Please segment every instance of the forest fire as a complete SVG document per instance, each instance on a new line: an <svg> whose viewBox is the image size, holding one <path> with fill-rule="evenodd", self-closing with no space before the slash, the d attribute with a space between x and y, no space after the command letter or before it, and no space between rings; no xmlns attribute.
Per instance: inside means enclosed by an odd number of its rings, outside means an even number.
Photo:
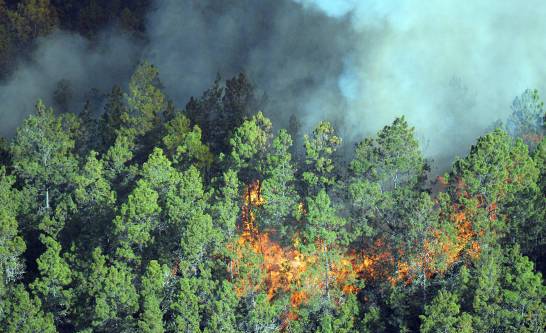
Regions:
<svg viewBox="0 0 546 333"><path fill-rule="evenodd" d="M289 294L292 307L296 308L325 287L322 280L305 273L318 262L318 255L308 255L298 251L296 244L300 240L296 238L291 246L285 247L272 240L269 232L260 232L256 225L256 209L267 203L261 194L261 182L257 180L246 187L243 197L242 213L242 232L237 242L236 254L231 266L235 273L238 296L242 296L251 291L265 291L270 300L282 293ZM384 239L376 239L372 245L359 251L353 251L342 256L337 262L332 264L329 276L344 293L355 293L360 291L355 282L360 279L367 281L387 281L393 285L400 283L411 284L418 272L423 273L426 278L430 278L436 274L443 273L465 253L474 258L479 255L480 248L475 239L477 235L472 228L472 212L454 204L451 211L446 218L456 230L456 238L450 238L441 230L433 230L431 238L423 243L420 253L410 261L401 259L404 253L401 249L391 248ZM493 204L489 210L491 219L495 218L495 207ZM305 206L301 202L298 208L305 212ZM287 320L296 315L288 313ZM462 187L456 190L462 195ZM256 258L250 259L253 254Z"/></svg>
<svg viewBox="0 0 546 333"><path fill-rule="evenodd" d="M261 285L266 286L267 294L270 300L280 291L289 292L293 285L302 285L302 275L306 270L308 265L316 261L315 257L307 257L294 248L283 248L279 244L272 241L268 233L259 233L255 223L255 214L254 209L263 205L265 201L261 194L261 184L258 180L247 186L244 192L244 202L241 209L242 213L242 233L237 242L239 246L236 257L235 266L239 267L244 260L244 249L251 250L252 252L261 256L258 264L245 262L245 264L256 265L253 268L257 269L264 273L258 280L258 285L253 285L247 282L252 279L244 277L238 279L239 283L237 290L238 295L243 295L252 289L256 289ZM297 305L301 303L305 298L305 294L301 291L292 293L291 300L292 304Z"/></svg>

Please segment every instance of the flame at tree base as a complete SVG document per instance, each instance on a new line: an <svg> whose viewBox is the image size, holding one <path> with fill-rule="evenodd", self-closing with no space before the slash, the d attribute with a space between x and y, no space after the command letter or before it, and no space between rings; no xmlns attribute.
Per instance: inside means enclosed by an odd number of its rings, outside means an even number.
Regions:
<svg viewBox="0 0 546 333"><path fill-rule="evenodd" d="M293 320L297 318L296 309L314 296L324 292L324 275L309 273L320 271L319 254L307 254L298 250L300 242L296 237L290 246L283 247L271 239L271 232L260 232L255 225L255 214L253 210L265 204L266 200L261 195L261 184L256 180L245 189L242 211L242 233L235 243L230 246L234 253L230 268L236 288L237 296L242 297L251 292L265 292L270 301L279 295L289 295L292 310L287 313L286 320ZM455 230L455 236L449 237L443 230L432 230L432 237L423 243L418 254L410 259L399 259L404 257L403 251L389 247L386 241L380 238L374 241L372 245L362 250L343 254L340 258L331 264L328 277L332 284L331 288L336 288L346 293L357 293L360 289L357 282L361 280L368 282L387 281L393 285L400 283L411 284L417 275L430 278L437 274L443 274L464 255L474 259L479 255L480 249L476 239L477 234L472 228L472 215L462 206L453 205L452 210L447 216L447 220ZM496 219L496 206L492 206L488 208L490 220ZM303 203L299 208L304 211Z"/></svg>

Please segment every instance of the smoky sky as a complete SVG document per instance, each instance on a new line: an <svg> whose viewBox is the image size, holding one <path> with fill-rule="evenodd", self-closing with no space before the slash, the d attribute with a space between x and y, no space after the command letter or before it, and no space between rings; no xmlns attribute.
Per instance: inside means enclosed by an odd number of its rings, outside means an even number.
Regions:
<svg viewBox="0 0 546 333"><path fill-rule="evenodd" d="M267 96L268 103L264 112L283 126L291 114L297 114L308 132L321 119L333 120L346 141L355 141L378 130L403 114L414 127L427 156L437 160L448 159L465 152L473 141L497 120L504 120L509 114L511 101L526 88L544 89L546 42L546 5L539 0L509 1L480 0L464 2L452 0L395 0L391 1L369 0L155 0L147 17L145 42L134 40L110 27L93 44L78 35L60 32L39 40L31 61L20 64L10 79L0 85L0 132L6 134L28 114L38 97L50 102L59 81L64 79L74 87L70 106L74 112L79 112L91 87L106 93L114 83L125 84L138 61L147 59L158 67L166 93L182 108L190 96L199 95L210 86L218 73L226 79L243 70Z"/></svg>
<svg viewBox="0 0 546 333"><path fill-rule="evenodd" d="M112 28L105 31L92 43L73 33L57 32L45 38L39 39L31 61L21 62L11 79L0 85L0 96L3 102L0 108L1 123L0 130L2 134L12 134L15 125L31 112L37 99L41 98L51 105L53 96L61 80L71 85L70 108L72 112L80 112L91 89L96 88L98 94L104 94L116 83L125 85L139 60L146 59L157 66L166 94L182 109L190 96L198 96L212 84L218 74L227 79L242 71L246 72L256 86L267 98L266 114L283 125L292 113L296 113L307 129L323 118L328 117L342 125L346 101L337 82L344 69L345 55L353 49L353 29L349 18L333 18L320 11L310 11L290 0L238 0L234 1L212 0L155 0L146 18L146 42L132 40L126 35Z"/></svg>
<svg viewBox="0 0 546 333"><path fill-rule="evenodd" d="M473 1L439 0L422 1L416 0L394 0L390 1L372 0L296 0L308 9L323 12L331 17L350 18L358 36L352 41L358 50L345 54L348 60L345 70L348 75L341 87L348 102L346 117L349 135L376 131L396 117L404 114L416 130L426 154L438 160L444 160L466 152L475 138L489 129L496 120L504 121L509 114L512 100L527 88L535 88L545 93L546 68L543 60L546 54L546 3L540 0L520 1L477 0Z"/></svg>
<svg viewBox="0 0 546 333"><path fill-rule="evenodd" d="M332 18L319 11L309 11L294 2L278 0L260 1L251 0L225 1L158 0L148 18L148 33L150 44L145 57L158 66L167 94L183 105L190 95L197 95L210 86L217 73L227 78L241 71L245 71L257 87L265 92L268 102L266 113L275 120L283 122L293 113L297 113L305 124L312 123L327 115L331 116L335 114L332 110L344 111L346 104L338 84L338 79L344 69L344 58L355 46L351 43L355 38L350 20L346 18Z"/></svg>

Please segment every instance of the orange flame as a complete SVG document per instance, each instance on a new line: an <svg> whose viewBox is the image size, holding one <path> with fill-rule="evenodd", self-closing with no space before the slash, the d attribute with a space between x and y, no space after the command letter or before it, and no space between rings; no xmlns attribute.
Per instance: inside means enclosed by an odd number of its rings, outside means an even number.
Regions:
<svg viewBox="0 0 546 333"><path fill-rule="evenodd" d="M325 287L318 277L305 273L318 262L318 255L304 254L298 250L299 238L295 237L291 246L284 247L270 238L274 232L260 232L255 223L256 217L255 210L267 203L261 194L261 183L258 179L246 187L243 195L241 237L231 246L235 253L229 267L232 272L237 294L241 297L252 291L264 291L270 300L283 293L288 294L292 308L286 315L285 321L297 319L296 309ZM359 251L353 251L344 255L341 259L332 265L330 275L331 279L339 289L346 293L355 293L360 290L355 284L356 280L375 281L387 281L394 285L399 283L412 284L418 272L428 278L443 273L453 264L466 254L471 258L476 258L481 251L476 239L477 234L472 227L472 213L461 206L454 204L451 212L447 212L447 221L456 228L456 237L448 237L443 230L433 230L429 239L425 240L421 246L421 251L415 258L402 260L396 258L404 258L403 250L390 247L384 239L378 239L370 246ZM456 191L458 195L468 196L464 182L457 178ZM488 206L490 220L495 219L496 204ZM259 261L252 261L248 259L249 252L257 257ZM300 202L298 209L305 215L305 206ZM254 276L249 273L253 269L260 273ZM443 265L437 264L443 259Z"/></svg>

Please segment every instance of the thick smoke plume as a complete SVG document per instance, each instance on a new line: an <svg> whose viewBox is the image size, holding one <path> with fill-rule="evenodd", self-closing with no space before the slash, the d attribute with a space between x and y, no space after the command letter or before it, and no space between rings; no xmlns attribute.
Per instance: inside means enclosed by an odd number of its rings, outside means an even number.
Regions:
<svg viewBox="0 0 546 333"><path fill-rule="evenodd" d="M527 88L537 88L544 93L546 73L544 58L546 54L546 4L542 1L503 1L483 0L473 1L435 0L429 1L407 0L386 1L376 0L296 0L308 9L321 11L332 17L350 18L359 36L353 42L357 50L346 55L345 77L340 78L340 86L348 101L347 124L352 124L352 135L376 130L403 114L417 129L428 155L438 160L465 152L474 139L497 120L506 120L513 98Z"/></svg>
<svg viewBox="0 0 546 333"><path fill-rule="evenodd" d="M12 79L0 86L0 96L4 102L0 110L3 121L0 134L10 133L15 125L31 112L36 99L42 98L51 103L59 82L64 80L78 96L71 96L70 111L79 112L83 108L85 96L92 87L102 92L108 91L114 83L125 84L136 63L143 58L158 66L165 91L182 108L190 97L199 95L212 84L218 74L228 78L244 70L257 87L265 92L269 102L266 113L278 123L286 123L291 114L296 113L308 127L334 110L345 110L345 100L338 86L338 78L344 67L344 57L353 47L352 27L349 19L333 19L320 12L307 10L290 0L273 0L261 1L241 0L229 2L218 0L157 0L153 4L147 19L145 45L140 45L113 31L105 32L95 48L80 36L60 32L41 39L30 63L22 63Z"/></svg>
<svg viewBox="0 0 546 333"><path fill-rule="evenodd" d="M12 78L1 86L0 132L4 134L29 113L38 96L50 101L59 80L65 79L73 85L71 90L83 95L73 97L71 107L81 109L84 94L94 87L106 92L115 83L125 83L135 64L144 57L159 67L162 81L169 96L182 107L191 95L198 95L212 83L218 72L225 78L245 70L258 87L266 92L269 103L266 111L270 117L284 125L291 114L296 112L307 131L323 118L333 120L345 139L352 141L371 134L403 114L417 130L427 155L439 161L464 152L472 141L499 119L504 120L509 113L511 100L526 88L544 89L546 45L543 40L546 33L546 5L540 0L499 2L491 0L464 2L452 0L419 1L415 0L382 1L378 0L239 0L235 1L209 0L156 0L148 16L145 46L117 34L103 37L97 46L92 47L82 37L64 33L57 33L40 41L31 63L21 65Z"/></svg>
<svg viewBox="0 0 546 333"><path fill-rule="evenodd" d="M226 79L244 70L258 87L266 92L269 103L266 111L271 118L285 123L292 113L297 113L308 127L324 117L345 109L345 100L338 86L338 78L343 73L345 57L354 47L355 36L349 19L333 19L317 11L307 11L300 5L288 0L269 0L265 1L245 0L230 1L214 0L201 1L189 0L159 0L149 18L147 27L150 43L146 57L160 68L161 78L170 96L175 98L179 105L185 103L190 95L197 95L210 86L218 72Z"/></svg>

